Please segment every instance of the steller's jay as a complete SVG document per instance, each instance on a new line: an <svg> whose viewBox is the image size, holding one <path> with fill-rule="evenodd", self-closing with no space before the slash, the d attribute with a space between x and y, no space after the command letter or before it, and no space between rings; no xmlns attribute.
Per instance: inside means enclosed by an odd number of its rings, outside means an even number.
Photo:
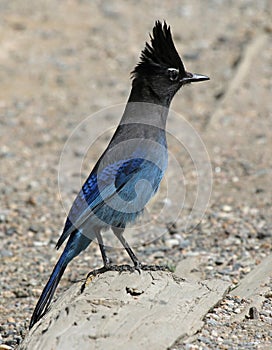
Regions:
<svg viewBox="0 0 272 350"><path fill-rule="evenodd" d="M173 42L169 25L156 21L153 31L153 35L150 35L151 43L147 43L141 54L140 61L132 72L133 79L131 92L122 118L108 146L96 164L76 198L71 208L66 221L63 232L57 243L58 249L69 236L67 244L54 269L38 301L30 322L30 328L40 319L47 310L57 286L69 262L88 246L96 238L99 244L105 269L108 270L114 268L107 257L101 234L102 231L111 228L113 232L126 250L134 264L134 269L139 270L143 267L123 236L126 225L133 222L143 211L146 204L157 190L167 167L167 148L165 126L169 108L171 101L176 93L183 85L193 82L208 80L207 76L187 72Z"/></svg>

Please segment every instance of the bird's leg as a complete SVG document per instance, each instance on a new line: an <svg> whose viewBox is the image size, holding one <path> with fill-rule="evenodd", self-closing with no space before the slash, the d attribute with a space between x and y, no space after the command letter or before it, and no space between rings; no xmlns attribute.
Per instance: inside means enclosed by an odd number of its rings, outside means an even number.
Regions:
<svg viewBox="0 0 272 350"><path fill-rule="evenodd" d="M139 260L134 253L130 247L128 243L125 239L123 235L124 229L122 228L112 227L113 232L118 239L126 250L128 254L133 262L135 270L136 270L139 272L140 272L141 266L141 264Z"/></svg>
<svg viewBox="0 0 272 350"><path fill-rule="evenodd" d="M103 261L104 265L103 267L92 271L88 274L87 278L91 277L89 276L94 276L100 273L102 273L108 271L117 271L121 272L128 271L132 271L132 267L128 265L113 265L109 257L107 256L105 247L102 236L99 230L95 232L98 241ZM132 253L136 260L137 259L133 252ZM135 269L136 265L135 266L133 269Z"/></svg>
<svg viewBox="0 0 272 350"><path fill-rule="evenodd" d="M110 270L112 266L111 263L111 262L106 253L106 251L102 236L101 235L100 231L96 230L95 233L100 249L104 265L102 268L95 269L88 273L84 283L81 288L81 292L83 292L85 288L92 280L95 276L106 271Z"/></svg>
<svg viewBox="0 0 272 350"><path fill-rule="evenodd" d="M143 265L136 256L125 239L123 235L124 229L115 227L111 227L114 233L121 243L128 253L130 257L134 264L134 269L138 271L140 274L140 270L151 271L171 271L171 270L168 266L162 265Z"/></svg>
<svg viewBox="0 0 272 350"><path fill-rule="evenodd" d="M101 235L100 231L96 231L95 233L97 238L101 253L104 265L104 268L107 269L110 267L111 263L111 262L108 256L107 256L105 247L102 236Z"/></svg>

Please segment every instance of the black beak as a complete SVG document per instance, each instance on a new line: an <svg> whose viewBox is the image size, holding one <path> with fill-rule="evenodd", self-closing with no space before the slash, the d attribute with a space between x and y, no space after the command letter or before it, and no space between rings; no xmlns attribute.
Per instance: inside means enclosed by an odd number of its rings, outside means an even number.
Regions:
<svg viewBox="0 0 272 350"><path fill-rule="evenodd" d="M204 75L198 74L187 72L186 78L185 76L181 81L184 85L185 84L193 82L199 82L211 79L209 77Z"/></svg>

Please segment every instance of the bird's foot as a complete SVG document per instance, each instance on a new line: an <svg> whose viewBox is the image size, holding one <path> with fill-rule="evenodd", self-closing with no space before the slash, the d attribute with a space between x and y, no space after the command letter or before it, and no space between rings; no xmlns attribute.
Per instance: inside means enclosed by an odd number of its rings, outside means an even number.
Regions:
<svg viewBox="0 0 272 350"><path fill-rule="evenodd" d="M134 264L134 268L133 266L134 271L136 271L140 274L141 274L141 270L143 265L140 263L141 262L137 260Z"/></svg>
<svg viewBox="0 0 272 350"><path fill-rule="evenodd" d="M171 268L172 267L170 267L166 265L141 265L141 270L146 271L168 271L173 272Z"/></svg>
<svg viewBox="0 0 272 350"><path fill-rule="evenodd" d="M108 271L117 271L121 273L122 272L127 272L125 271L133 272L135 271L135 267L133 266L131 266L127 264L122 264L124 265L110 265L104 266L107 272Z"/></svg>
<svg viewBox="0 0 272 350"><path fill-rule="evenodd" d="M126 271L133 272L140 269L140 267L136 266L131 266L127 264L121 265L116 265L108 263L102 267L98 269L93 270L87 275L86 280L91 279L99 274L109 271L113 271L124 272Z"/></svg>
<svg viewBox="0 0 272 350"><path fill-rule="evenodd" d="M96 276L99 274L104 272L108 270L106 269L104 265L102 268L97 269L93 270L90 272L88 274L85 280L85 281L81 287L81 293L83 292L85 288L95 277Z"/></svg>

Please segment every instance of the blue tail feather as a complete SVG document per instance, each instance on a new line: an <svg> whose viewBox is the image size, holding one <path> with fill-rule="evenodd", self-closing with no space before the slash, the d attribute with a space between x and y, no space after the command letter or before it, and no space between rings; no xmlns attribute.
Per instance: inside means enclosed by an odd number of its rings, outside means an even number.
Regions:
<svg viewBox="0 0 272 350"><path fill-rule="evenodd" d="M67 262L67 250L64 250L64 251L57 263L39 299L31 319L29 329L31 329L36 322L45 314L53 297L54 293L61 278L69 262L69 259Z"/></svg>
<svg viewBox="0 0 272 350"><path fill-rule="evenodd" d="M32 328L35 323L45 314L53 297L54 293L65 270L70 261L75 257L82 251L86 249L89 244L91 243L91 239L85 236L78 230L72 233L63 252L58 261L44 289L39 299L34 311L31 319L29 328Z"/></svg>

